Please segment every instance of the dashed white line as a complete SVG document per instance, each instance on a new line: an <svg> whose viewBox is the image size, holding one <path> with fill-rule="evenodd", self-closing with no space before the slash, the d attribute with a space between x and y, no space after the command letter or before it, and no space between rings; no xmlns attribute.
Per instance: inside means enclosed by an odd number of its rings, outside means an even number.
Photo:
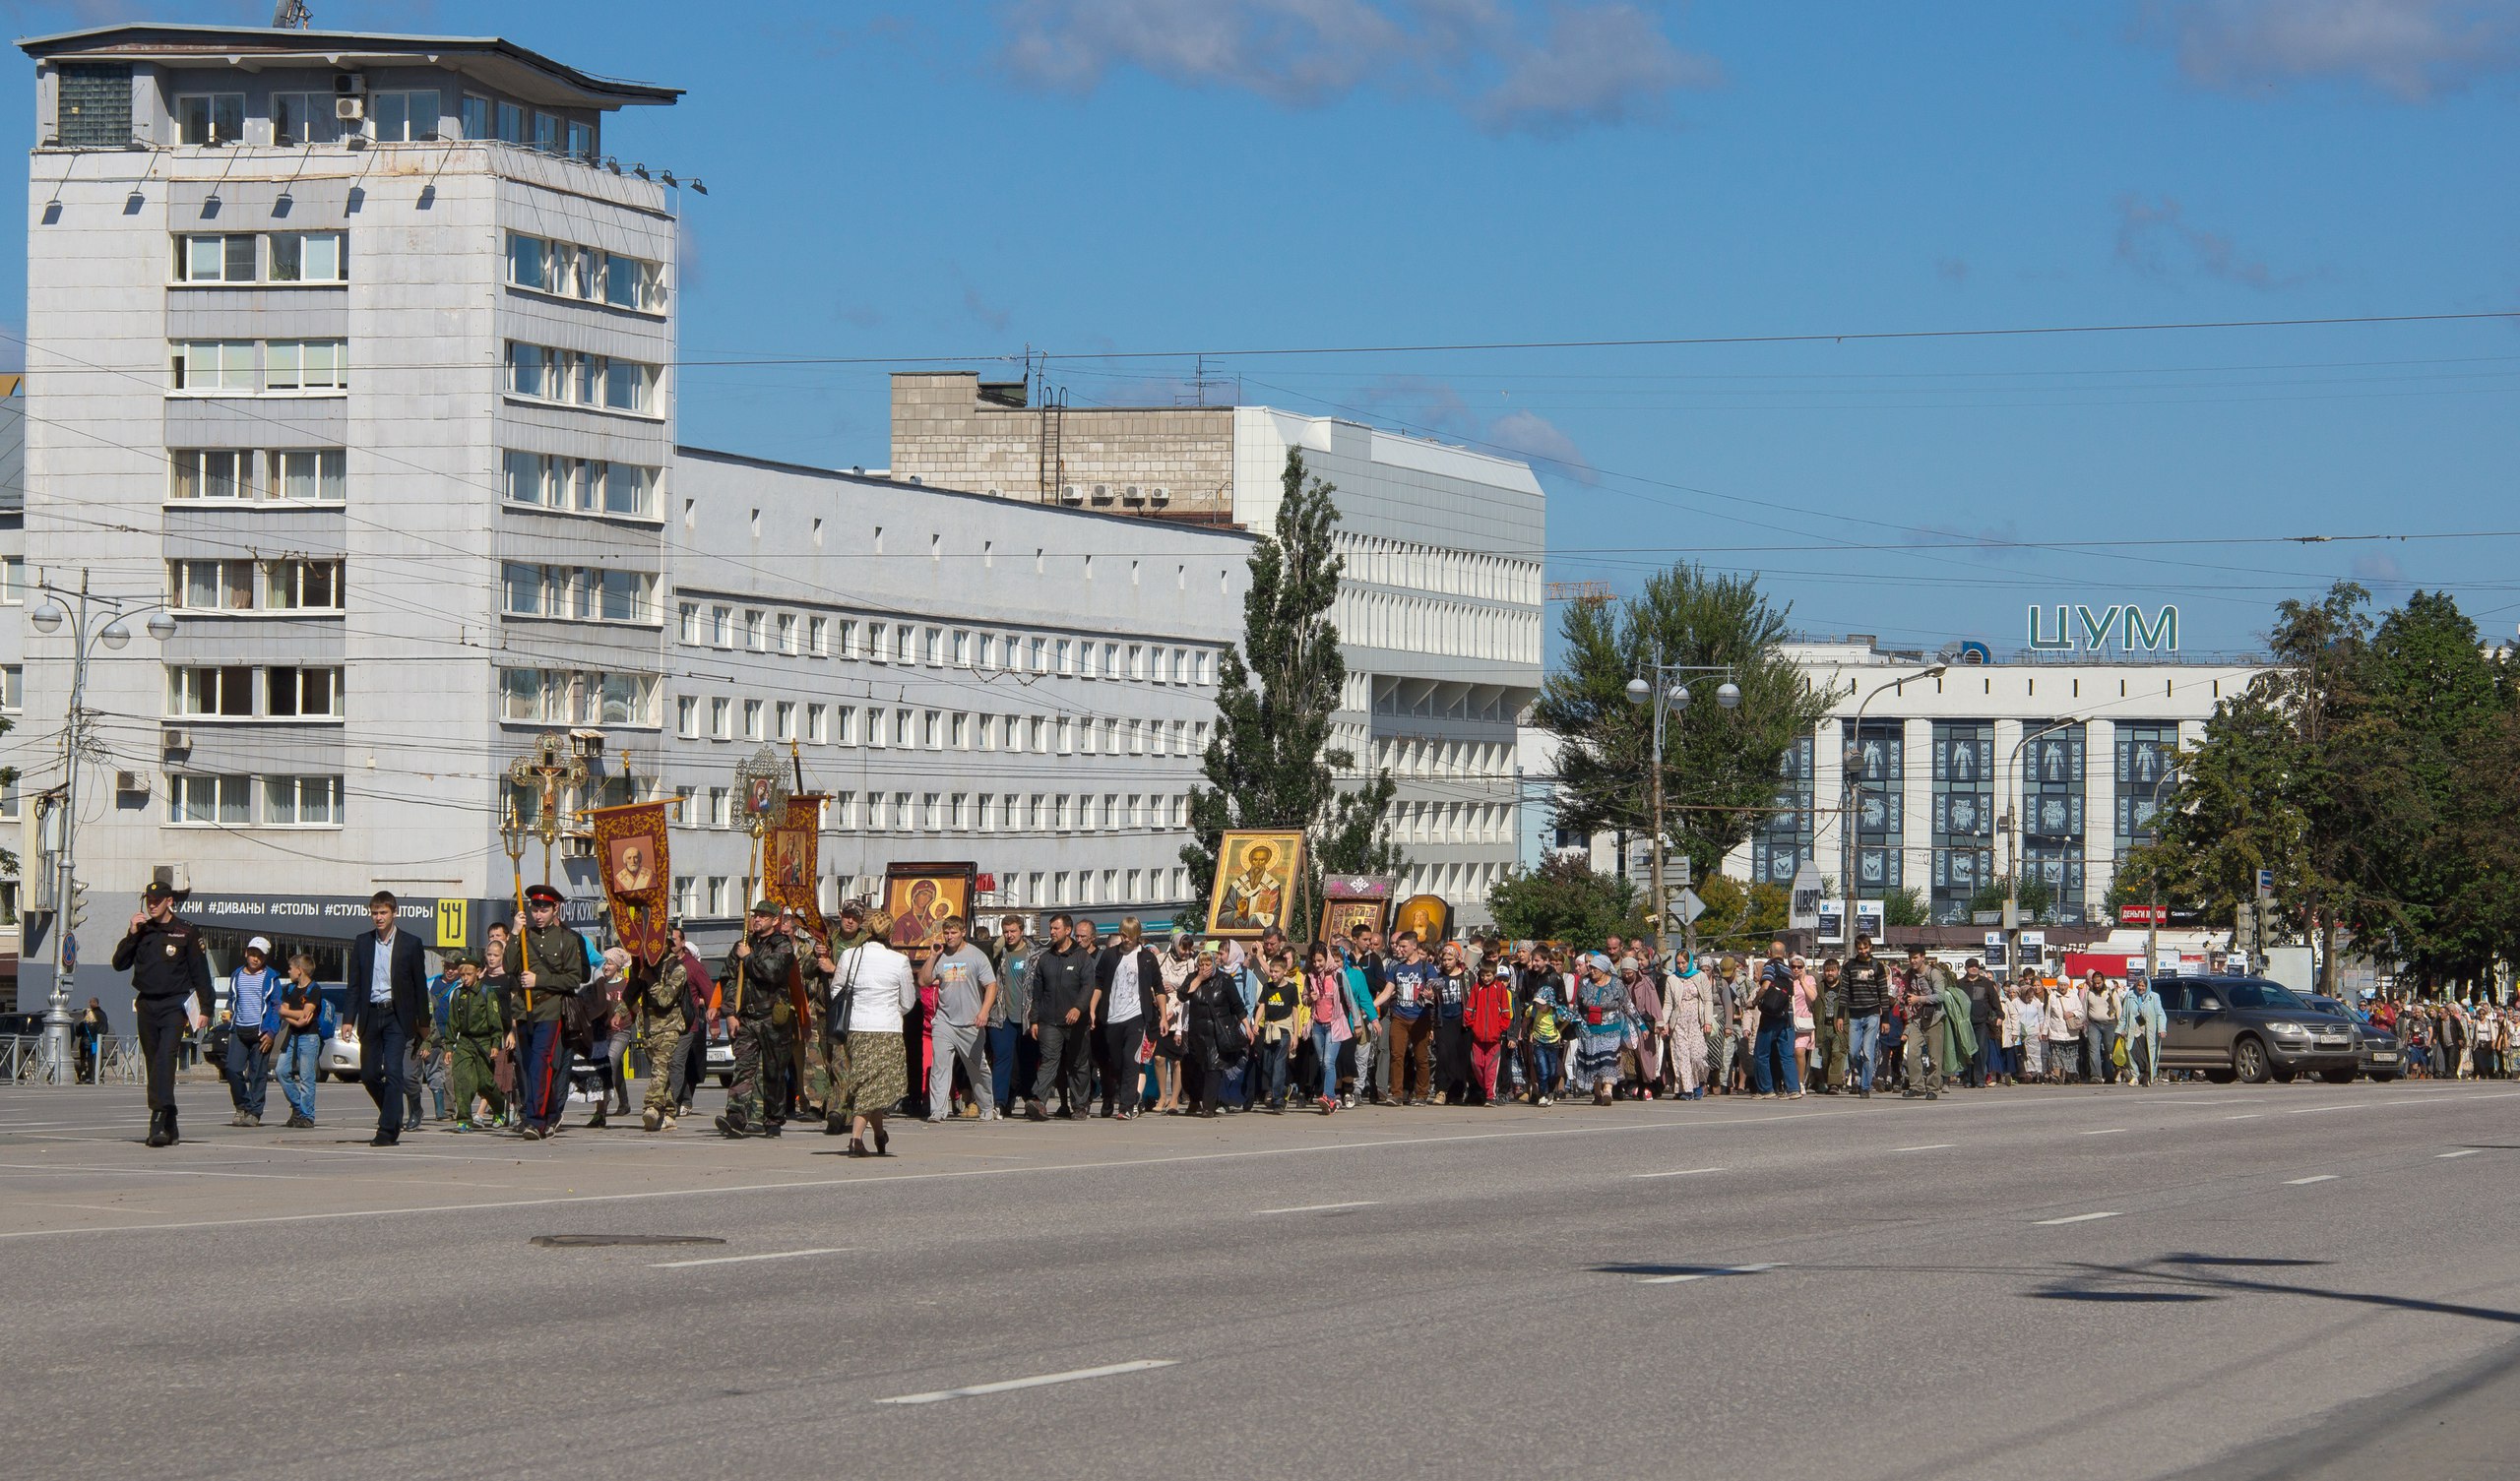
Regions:
<svg viewBox="0 0 2520 1481"><path fill-rule="evenodd" d="M2314 1175L2291 1180L2287 1180L2286 1186L2304 1186L2337 1180L2338 1175Z"/></svg>
<svg viewBox="0 0 2520 1481"><path fill-rule="evenodd" d="M749 1255L706 1258L652 1264L650 1268L679 1268L781 1260L849 1253L851 1247L818 1248Z"/></svg>
<svg viewBox="0 0 2520 1481"><path fill-rule="evenodd" d="M2128 1129L2122 1128L2110 1128L2081 1131L2078 1135L2089 1137L2097 1136L2122 1134Z"/></svg>
<svg viewBox="0 0 2520 1481"><path fill-rule="evenodd" d="M2441 1153L2436 1156L2444 1159L2465 1157L2477 1154L2482 1149L2471 1147Z"/></svg>
<svg viewBox="0 0 2520 1481"><path fill-rule="evenodd" d="M1937 1149L1948 1149L1956 1146L1956 1143L1930 1143L1893 1148L1894 1152L1913 1152Z"/></svg>
<svg viewBox="0 0 2520 1481"><path fill-rule="evenodd" d="M1645 1277L1639 1283L1651 1284L1683 1283L1718 1277L1758 1273L1784 1267L1778 1263L1761 1263L1669 1275Z"/></svg>
<svg viewBox="0 0 2520 1481"><path fill-rule="evenodd" d="M2262 1119L2262 1113L2246 1113L2226 1117L2225 1119L2234 1121L2251 1119Z"/></svg>
<svg viewBox="0 0 2520 1481"><path fill-rule="evenodd" d="M1637 1179L1656 1179L1725 1172L1725 1167L1701 1167L1697 1168L1634 1174L1630 1177Z"/></svg>
<svg viewBox="0 0 2520 1481"><path fill-rule="evenodd" d="M878 1403L897 1405L921 1405L959 1398L988 1395L1035 1388L1128 1374L1176 1365L1174 1360L1137 1360L1122 1363L946 1389L877 1399Z"/></svg>
<svg viewBox="0 0 2520 1481"><path fill-rule="evenodd" d="M2119 1211L2097 1211L2087 1213L2033 1221L2035 1226L2049 1226L2068 1225L2122 1216Z"/></svg>
<svg viewBox="0 0 2520 1481"><path fill-rule="evenodd" d="M1262 1209L1253 1211L1255 1216L1336 1210L1376 1205L1381 1201L1353 1201L1349 1202Z"/></svg>

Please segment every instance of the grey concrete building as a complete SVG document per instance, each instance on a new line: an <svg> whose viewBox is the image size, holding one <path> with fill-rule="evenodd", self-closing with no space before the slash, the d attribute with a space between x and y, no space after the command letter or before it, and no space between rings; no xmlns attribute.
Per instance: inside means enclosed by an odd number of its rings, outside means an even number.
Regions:
<svg viewBox="0 0 2520 1481"><path fill-rule="evenodd" d="M76 878L91 890L75 992L125 1000L104 959L143 884L169 879L220 943L260 930L334 971L374 889L393 889L424 942L475 944L510 894L505 769L546 732L563 732L594 773L571 807L688 789L702 810L744 755L793 725L808 783L855 796L831 819L826 869L862 880L893 858L969 857L1006 881L990 899L1138 902L1157 915L1187 894L1172 859L1201 692L1238 616L1243 538L1228 531L1130 530L1086 512L990 506L903 485L675 451L677 193L608 159L603 131L620 108L671 104L675 90L601 79L500 39L122 25L22 42L36 66L37 147L31 158L24 564L30 603L123 614L128 646L93 645L83 706L71 714L76 623L0 638L24 645L25 717L13 756L28 773L30 885L56 873L66 780L75 775ZM699 812L675 840L686 907L721 919L741 908L748 849ZM26 997L47 992L61 941L33 889ZM880 706L914 743L850 747L838 726ZM596 917L592 860L554 861L580 922ZM914 656L864 648L879 618ZM1111 652L1162 679L1106 680ZM143 626L161 607L174 627L162 643ZM956 633L972 634L972 663L951 660Z"/></svg>
<svg viewBox="0 0 2520 1481"><path fill-rule="evenodd" d="M1486 893L1516 860L1523 801L1517 781L1516 721L1541 685L1545 497L1527 463L1345 421L1260 406L1034 406L1023 383L984 383L973 372L915 372L893 376L892 473L1041 507L1101 510L1180 526L1223 523L1264 534L1275 521L1287 452L1300 449L1311 471L1336 485L1346 571L1336 614L1351 674L1333 735L1366 767L1389 768L1400 786L1392 832L1410 859L1404 888L1444 895L1466 926L1487 922Z"/></svg>

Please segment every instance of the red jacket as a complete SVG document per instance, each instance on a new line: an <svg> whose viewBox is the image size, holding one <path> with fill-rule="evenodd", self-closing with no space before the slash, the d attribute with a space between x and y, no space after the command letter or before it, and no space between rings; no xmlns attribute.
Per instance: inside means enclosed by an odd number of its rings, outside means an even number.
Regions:
<svg viewBox="0 0 2520 1481"><path fill-rule="evenodd" d="M1483 1045L1499 1044L1509 1030L1513 1017L1512 991L1509 985L1500 979L1484 982L1474 982L1469 989L1465 1004L1465 1021L1474 1040Z"/></svg>

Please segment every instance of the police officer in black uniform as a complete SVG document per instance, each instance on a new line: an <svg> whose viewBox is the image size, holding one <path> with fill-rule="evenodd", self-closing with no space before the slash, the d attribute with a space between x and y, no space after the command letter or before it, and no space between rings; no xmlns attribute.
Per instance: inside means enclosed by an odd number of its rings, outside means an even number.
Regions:
<svg viewBox="0 0 2520 1481"><path fill-rule="evenodd" d="M137 1002L138 1030L146 1062L146 1098L152 1119L146 1144L159 1148L179 1142L172 1080L177 1053L188 1030L205 1026L214 1000L209 967L198 927L173 914L173 889L163 882L152 882L142 894L142 906L111 957L114 971L130 971Z"/></svg>

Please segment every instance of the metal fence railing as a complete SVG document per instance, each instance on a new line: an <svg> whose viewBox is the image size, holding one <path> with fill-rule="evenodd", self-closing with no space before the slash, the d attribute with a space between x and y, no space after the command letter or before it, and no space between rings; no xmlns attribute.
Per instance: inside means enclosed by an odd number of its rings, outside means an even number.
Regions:
<svg viewBox="0 0 2520 1481"><path fill-rule="evenodd" d="M68 1082L80 1077L80 1066L75 1054L58 1082L45 1059L43 1035L0 1036L0 1083L27 1085ZM97 1039L93 1082L101 1083L138 1084L143 1080L144 1061L135 1035L108 1035Z"/></svg>

